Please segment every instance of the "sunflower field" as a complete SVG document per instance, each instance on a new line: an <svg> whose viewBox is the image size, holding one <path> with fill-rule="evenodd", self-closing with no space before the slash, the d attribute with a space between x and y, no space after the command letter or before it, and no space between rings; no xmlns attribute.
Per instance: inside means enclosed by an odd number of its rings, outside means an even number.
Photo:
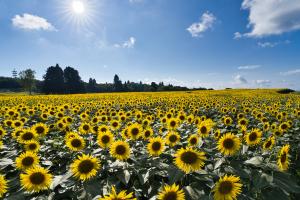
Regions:
<svg viewBox="0 0 300 200"><path fill-rule="evenodd" d="M229 200L239 199L288 200L300 199L300 96L296 94L279 94L274 90L260 90L231 90L180 92L87 94L73 95L0 96L0 198L18 200L29 199L50 200L55 199L136 200L196 200L200 199Z"/></svg>

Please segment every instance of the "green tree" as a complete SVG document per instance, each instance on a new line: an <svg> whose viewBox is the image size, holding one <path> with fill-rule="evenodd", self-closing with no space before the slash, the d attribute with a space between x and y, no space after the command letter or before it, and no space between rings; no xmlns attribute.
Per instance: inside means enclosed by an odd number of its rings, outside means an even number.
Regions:
<svg viewBox="0 0 300 200"><path fill-rule="evenodd" d="M20 72L19 75L20 80L22 87L23 85L24 90L29 92L30 96L32 94L32 90L34 86L35 82L35 71L34 71L31 69L27 69L25 70Z"/></svg>
<svg viewBox="0 0 300 200"><path fill-rule="evenodd" d="M123 90L123 87L122 82L117 74L115 74L114 79L114 91L119 92Z"/></svg>
<svg viewBox="0 0 300 200"><path fill-rule="evenodd" d="M71 67L67 67L64 69L64 73L65 91L68 93L72 94L79 93L83 93L85 90L83 82L80 77L78 71Z"/></svg>
<svg viewBox="0 0 300 200"><path fill-rule="evenodd" d="M97 92L97 83L95 79L91 78L90 78L88 83L87 86L87 92L92 93Z"/></svg>
<svg viewBox="0 0 300 200"><path fill-rule="evenodd" d="M57 64L55 65L57 66L52 66L47 69L46 73L43 78L44 78L43 92L47 94L60 94L64 93L65 89L64 88L64 76L62 68Z"/></svg>

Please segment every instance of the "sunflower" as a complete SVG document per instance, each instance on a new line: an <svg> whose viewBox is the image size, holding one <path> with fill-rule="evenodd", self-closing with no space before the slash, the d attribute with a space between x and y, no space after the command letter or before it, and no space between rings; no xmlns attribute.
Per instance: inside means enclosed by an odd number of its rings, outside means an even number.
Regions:
<svg viewBox="0 0 300 200"><path fill-rule="evenodd" d="M231 133L226 133L218 140L218 144L217 147L220 152L225 155L233 155L237 153L241 146L241 142L239 138L240 137L238 137Z"/></svg>
<svg viewBox="0 0 300 200"><path fill-rule="evenodd" d="M114 120L110 122L110 126L112 130L117 130L120 126L121 125L119 121L118 120Z"/></svg>
<svg viewBox="0 0 300 200"><path fill-rule="evenodd" d="M114 135L109 131L105 131L107 132L102 132L98 134L97 141L101 148L102 147L104 149L109 147L114 140Z"/></svg>
<svg viewBox="0 0 300 200"><path fill-rule="evenodd" d="M261 139L262 133L260 129L254 128L256 129L252 129L251 132L247 133L244 137L247 144L247 145L252 146L254 146L260 143Z"/></svg>
<svg viewBox="0 0 300 200"><path fill-rule="evenodd" d="M25 152L18 156L15 161L16 163L16 168L22 170L26 170L26 169L34 167L39 164L39 158L37 154L29 151L27 152Z"/></svg>
<svg viewBox="0 0 300 200"><path fill-rule="evenodd" d="M153 129L148 127L148 129L147 127L144 131L143 129L142 136L145 141L146 140L148 140L151 136L152 138L153 133Z"/></svg>
<svg viewBox="0 0 300 200"><path fill-rule="evenodd" d="M180 187L179 186L175 184L171 185L173 186L168 185L164 186L163 190L160 191L157 198L159 200L185 200L185 195L183 190L178 188Z"/></svg>
<svg viewBox="0 0 300 200"><path fill-rule="evenodd" d="M215 131L214 132L214 137L216 140L220 139L221 135L221 130L219 129Z"/></svg>
<svg viewBox="0 0 300 200"><path fill-rule="evenodd" d="M139 124L135 123L131 125L128 127L128 133L131 139L134 140L138 139L140 137L142 130L142 128Z"/></svg>
<svg viewBox="0 0 300 200"><path fill-rule="evenodd" d="M150 137L149 142L147 146L148 153L153 156L158 156L163 152L165 148L165 144L164 140L160 137L154 137L156 138L151 138Z"/></svg>
<svg viewBox="0 0 300 200"><path fill-rule="evenodd" d="M76 135L78 136L68 138L66 141L66 146L72 151L80 151L85 148L85 143L84 139L80 136Z"/></svg>
<svg viewBox="0 0 300 200"><path fill-rule="evenodd" d="M119 141L121 140L113 142L110 148L110 153L112 156L113 157L119 160L127 160L130 156L130 147L128 143L124 141Z"/></svg>
<svg viewBox="0 0 300 200"><path fill-rule="evenodd" d="M175 146L180 140L180 136L177 132L173 131L170 131L166 136L166 144L170 146L171 147Z"/></svg>
<svg viewBox="0 0 300 200"><path fill-rule="evenodd" d="M273 147L275 143L275 137L273 136L269 137L263 144L263 150L267 151L265 150L271 150Z"/></svg>
<svg viewBox="0 0 300 200"><path fill-rule="evenodd" d="M3 195L7 192L7 188L8 188L7 182L4 176L2 175L0 175L0 198L4 196Z"/></svg>
<svg viewBox="0 0 300 200"><path fill-rule="evenodd" d="M224 125L228 126L232 124L233 122L232 118L228 116L226 117L225 117L223 121Z"/></svg>
<svg viewBox="0 0 300 200"><path fill-rule="evenodd" d="M25 150L28 151L34 152L38 152L40 148L40 146L39 142L38 142L34 140L27 142L24 147L25 147Z"/></svg>
<svg viewBox="0 0 300 200"><path fill-rule="evenodd" d="M204 152L200 152L191 148L185 148L187 149L182 148L176 151L174 162L177 167L183 171L188 174L188 173L200 170L204 165L204 161L206 160L205 154Z"/></svg>
<svg viewBox="0 0 300 200"><path fill-rule="evenodd" d="M133 193L129 193L128 195L126 190L124 190L119 193L117 193L115 188L116 187L112 186L112 190L111 190L110 194L103 196L105 197L99 198L97 199L100 200L135 200L137 199L133 197Z"/></svg>
<svg viewBox="0 0 300 200"><path fill-rule="evenodd" d="M122 131L121 135L124 140L131 138L130 137L128 132L128 128L124 128Z"/></svg>
<svg viewBox="0 0 300 200"><path fill-rule="evenodd" d="M109 131L109 127L106 125L100 125L98 128L98 134L101 133L103 133Z"/></svg>
<svg viewBox="0 0 300 200"><path fill-rule="evenodd" d="M21 143L25 144L31 141L36 139L37 138L37 134L33 131L30 129L27 129L23 130L18 138L18 141Z"/></svg>
<svg viewBox="0 0 300 200"><path fill-rule="evenodd" d="M199 143L200 139L198 134L193 134L189 136L188 141L188 146L197 146Z"/></svg>
<svg viewBox="0 0 300 200"><path fill-rule="evenodd" d="M7 133L6 134L5 128L4 130L1 126L0 128L0 139L4 137Z"/></svg>
<svg viewBox="0 0 300 200"><path fill-rule="evenodd" d="M269 122L265 122L263 125L263 129L264 131L268 131L270 128L270 123Z"/></svg>
<svg viewBox="0 0 300 200"><path fill-rule="evenodd" d="M277 137L279 137L283 135L283 132L280 130L279 129L275 129L274 131L273 129L273 135Z"/></svg>
<svg viewBox="0 0 300 200"><path fill-rule="evenodd" d="M75 177L81 180L85 181L95 176L101 165L100 166L100 161L95 157L89 155L83 154L81 156L77 156L79 157L74 161L73 162L70 167L74 177Z"/></svg>
<svg viewBox="0 0 300 200"><path fill-rule="evenodd" d="M0 140L0 149L4 148L3 147L3 141Z"/></svg>
<svg viewBox="0 0 300 200"><path fill-rule="evenodd" d="M286 171L288 168L290 163L289 154L290 145L288 144L286 145L284 145L280 150L278 156L277 164L280 170L282 171Z"/></svg>
<svg viewBox="0 0 300 200"><path fill-rule="evenodd" d="M204 138L204 137L208 137L211 130L214 124L211 119L205 119L205 120L201 122L198 126L198 132L200 136Z"/></svg>
<svg viewBox="0 0 300 200"><path fill-rule="evenodd" d="M81 124L79 128L79 132L83 134L87 134L92 132L92 129L89 123L84 122L84 123Z"/></svg>
<svg viewBox="0 0 300 200"><path fill-rule="evenodd" d="M214 200L230 200L237 199L237 197L241 192L242 185L240 182L240 178L236 176L230 175L231 176L224 175L226 176L221 177L215 185L213 189L214 195Z"/></svg>
<svg viewBox="0 0 300 200"><path fill-rule="evenodd" d="M32 125L32 130L39 136L43 136L47 134L49 130L49 128L47 127L48 126L42 123L39 123L35 124L33 127Z"/></svg>
<svg viewBox="0 0 300 200"><path fill-rule="evenodd" d="M20 175L20 181L22 186L26 191L33 192L39 192L43 190L47 190L50 186L52 182L52 176L48 171L48 170L39 166L37 166L26 170L25 173Z"/></svg>
<svg viewBox="0 0 300 200"><path fill-rule="evenodd" d="M288 122L284 122L279 125L279 130L283 133L287 131L290 127L289 123Z"/></svg>
<svg viewBox="0 0 300 200"><path fill-rule="evenodd" d="M23 127L24 123L22 121L18 120L14 120L12 126L14 128L19 128Z"/></svg>
<svg viewBox="0 0 300 200"><path fill-rule="evenodd" d="M11 133L13 134L11 134L14 139L18 139L18 138L21 134L23 131L23 129L18 128L16 129Z"/></svg>
<svg viewBox="0 0 300 200"><path fill-rule="evenodd" d="M248 120L245 118L241 118L241 120L240 118L238 122L239 126L247 126L248 124Z"/></svg>
<svg viewBox="0 0 300 200"><path fill-rule="evenodd" d="M170 130L172 130L176 129L179 125L179 120L176 118L171 118L167 120L167 125Z"/></svg>

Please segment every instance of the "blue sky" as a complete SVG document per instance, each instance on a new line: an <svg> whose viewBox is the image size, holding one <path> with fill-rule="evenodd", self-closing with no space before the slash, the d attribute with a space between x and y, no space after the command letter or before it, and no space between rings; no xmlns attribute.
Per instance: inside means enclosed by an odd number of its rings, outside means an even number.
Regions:
<svg viewBox="0 0 300 200"><path fill-rule="evenodd" d="M124 80L149 82L153 81L169 83L191 87L210 87L219 88L232 87L236 88L245 87L288 87L300 90L300 0L281 1L277 0L155 0L0 0L0 76L11 76L11 72L14 68L19 71L30 67L36 71L37 78L41 79L47 67L59 63L61 67L70 66L78 69L83 80L87 81L89 77L96 78L97 82L112 82L115 72Z"/></svg>

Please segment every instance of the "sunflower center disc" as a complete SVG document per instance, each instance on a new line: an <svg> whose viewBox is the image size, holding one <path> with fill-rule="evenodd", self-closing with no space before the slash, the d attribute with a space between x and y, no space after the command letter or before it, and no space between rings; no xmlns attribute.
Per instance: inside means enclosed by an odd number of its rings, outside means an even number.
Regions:
<svg viewBox="0 0 300 200"><path fill-rule="evenodd" d="M163 200L176 200L177 198L177 193L172 191L170 192L169 192L164 196Z"/></svg>
<svg viewBox="0 0 300 200"><path fill-rule="evenodd" d="M200 130L201 133L204 134L207 132L207 128L204 126L202 126Z"/></svg>
<svg viewBox="0 0 300 200"><path fill-rule="evenodd" d="M155 152L156 151L160 150L161 146L161 143L159 142L155 142L152 144L152 148Z"/></svg>
<svg viewBox="0 0 300 200"><path fill-rule="evenodd" d="M83 128L84 130L88 130L89 128L89 126L88 125L84 125Z"/></svg>
<svg viewBox="0 0 300 200"><path fill-rule="evenodd" d="M226 149L230 149L233 148L234 144L234 141L231 139L225 139L223 143L223 145Z"/></svg>
<svg viewBox="0 0 300 200"><path fill-rule="evenodd" d="M170 125L173 127L177 124L176 123L175 121L171 121Z"/></svg>
<svg viewBox="0 0 300 200"><path fill-rule="evenodd" d="M105 144L106 144L110 141L110 137L106 135L105 135L101 137L101 141Z"/></svg>
<svg viewBox="0 0 300 200"><path fill-rule="evenodd" d="M89 173L94 167L93 161L92 163L90 160L84 160L83 162L82 160L78 166L78 169L80 173L84 173L85 174Z"/></svg>
<svg viewBox="0 0 300 200"><path fill-rule="evenodd" d="M257 137L257 134L254 132L250 134L249 139L251 141L255 141Z"/></svg>
<svg viewBox="0 0 300 200"><path fill-rule="evenodd" d="M220 182L219 191L221 194L227 194L231 192L233 187L232 183L229 181L225 181L221 183Z"/></svg>
<svg viewBox="0 0 300 200"><path fill-rule="evenodd" d="M148 131L146 131L145 134L146 137L149 137L150 136L150 132Z"/></svg>
<svg viewBox="0 0 300 200"><path fill-rule="evenodd" d="M75 147L80 147L81 145L81 141L78 139L73 139L71 142L72 146Z"/></svg>
<svg viewBox="0 0 300 200"><path fill-rule="evenodd" d="M37 185L42 184L45 180L45 176L44 174L40 172L35 172L37 173L32 173L34 174L30 175L30 179L31 183Z"/></svg>
<svg viewBox="0 0 300 200"><path fill-rule="evenodd" d="M281 163L284 163L286 160L286 153L282 154L280 160L281 158Z"/></svg>
<svg viewBox="0 0 300 200"><path fill-rule="evenodd" d="M33 164L34 160L32 157L26 157L22 159L22 165L27 166L31 166Z"/></svg>
<svg viewBox="0 0 300 200"><path fill-rule="evenodd" d="M122 155L126 152L126 148L122 145L118 145L116 148L116 152L118 155Z"/></svg>
<svg viewBox="0 0 300 200"><path fill-rule="evenodd" d="M176 143L177 139L176 135L171 135L169 138L170 142L174 143L175 141Z"/></svg>
<svg viewBox="0 0 300 200"><path fill-rule="evenodd" d="M140 132L139 131L137 128L133 128L131 132L133 136L134 135L136 135Z"/></svg>
<svg viewBox="0 0 300 200"><path fill-rule="evenodd" d="M35 150L36 148L36 144L30 144L29 147L30 150Z"/></svg>
<svg viewBox="0 0 300 200"><path fill-rule="evenodd" d="M197 143L197 139L195 138L191 138L190 143L193 145Z"/></svg>
<svg viewBox="0 0 300 200"><path fill-rule="evenodd" d="M185 152L181 155L181 159L184 163L188 164L192 164L196 162L198 158L197 154L193 152Z"/></svg>
<svg viewBox="0 0 300 200"><path fill-rule="evenodd" d="M42 127L36 127L36 131L38 134L42 134L44 132L44 128Z"/></svg>
<svg viewBox="0 0 300 200"><path fill-rule="evenodd" d="M271 141L268 141L265 146L267 148L269 148L271 145L272 144Z"/></svg>
<svg viewBox="0 0 300 200"><path fill-rule="evenodd" d="M26 133L21 137L25 140L29 140L33 139L33 134L30 132L28 132Z"/></svg>

